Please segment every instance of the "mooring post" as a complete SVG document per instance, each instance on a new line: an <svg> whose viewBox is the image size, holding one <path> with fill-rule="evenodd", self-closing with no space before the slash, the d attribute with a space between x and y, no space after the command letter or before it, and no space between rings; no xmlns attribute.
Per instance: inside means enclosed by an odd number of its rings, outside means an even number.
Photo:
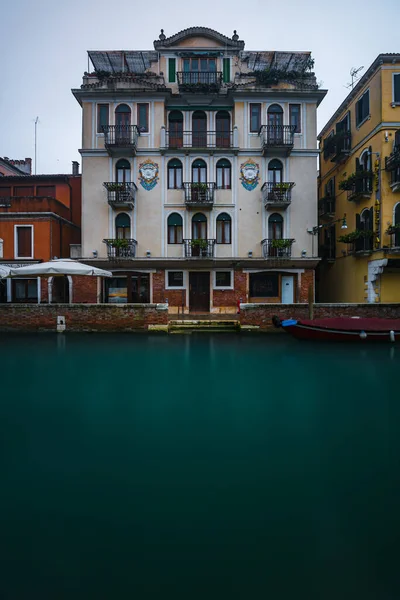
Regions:
<svg viewBox="0 0 400 600"><path fill-rule="evenodd" d="M314 305L313 290L313 286L311 283L308 288L308 301L309 315L309 319L312 320L313 320L314 310Z"/></svg>

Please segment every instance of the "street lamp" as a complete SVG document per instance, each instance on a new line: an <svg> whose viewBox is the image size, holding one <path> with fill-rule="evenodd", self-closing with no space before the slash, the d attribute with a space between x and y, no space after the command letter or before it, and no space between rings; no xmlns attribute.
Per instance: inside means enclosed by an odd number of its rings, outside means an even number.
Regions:
<svg viewBox="0 0 400 600"><path fill-rule="evenodd" d="M314 258L314 237L319 231L321 229L333 226L336 222L337 223L341 222L341 229L344 230L348 228L347 224L346 215L345 213L343 217L344 218L341 218L337 219L325 224L321 224L307 230L308 232L309 233L313 235L312 242L312 255Z"/></svg>

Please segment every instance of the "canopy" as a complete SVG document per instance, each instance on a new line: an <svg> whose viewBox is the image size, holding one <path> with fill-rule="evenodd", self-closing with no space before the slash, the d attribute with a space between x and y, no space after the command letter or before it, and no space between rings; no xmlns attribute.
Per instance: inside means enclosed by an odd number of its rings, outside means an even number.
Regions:
<svg viewBox="0 0 400 600"><path fill-rule="evenodd" d="M8 276L10 271L10 268L2 265L0 265L0 279Z"/></svg>
<svg viewBox="0 0 400 600"><path fill-rule="evenodd" d="M90 276L113 277L112 273L109 271L90 266L71 259L58 259L52 261L29 265L17 268L10 268L9 273L5 276L12 277L23 277L30 276L37 277L41 276L45 277L69 275L83 275Z"/></svg>

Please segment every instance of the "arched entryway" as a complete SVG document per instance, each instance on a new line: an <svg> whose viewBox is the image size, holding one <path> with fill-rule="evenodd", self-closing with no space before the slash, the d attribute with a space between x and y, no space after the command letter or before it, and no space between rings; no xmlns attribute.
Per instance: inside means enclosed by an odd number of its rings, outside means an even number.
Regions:
<svg viewBox="0 0 400 600"><path fill-rule="evenodd" d="M48 278L48 295L49 303L55 304L59 303L63 303L68 304L72 302L72 276L56 276Z"/></svg>
<svg viewBox="0 0 400 600"><path fill-rule="evenodd" d="M169 141L169 148L179 148L183 147L183 115L181 111L174 110L169 113L168 119Z"/></svg>

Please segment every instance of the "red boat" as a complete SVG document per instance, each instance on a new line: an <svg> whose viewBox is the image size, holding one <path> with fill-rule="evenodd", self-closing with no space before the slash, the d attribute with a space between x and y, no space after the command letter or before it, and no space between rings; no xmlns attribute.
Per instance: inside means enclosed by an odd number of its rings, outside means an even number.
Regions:
<svg viewBox="0 0 400 600"><path fill-rule="evenodd" d="M289 333L296 338L304 340L335 341L375 341L387 341L391 342L400 341L400 319L360 318L362 317L340 317L336 318L331 318L308 320L296 320L292 319L280 321L279 319L273 319L275 326L282 326Z"/></svg>

